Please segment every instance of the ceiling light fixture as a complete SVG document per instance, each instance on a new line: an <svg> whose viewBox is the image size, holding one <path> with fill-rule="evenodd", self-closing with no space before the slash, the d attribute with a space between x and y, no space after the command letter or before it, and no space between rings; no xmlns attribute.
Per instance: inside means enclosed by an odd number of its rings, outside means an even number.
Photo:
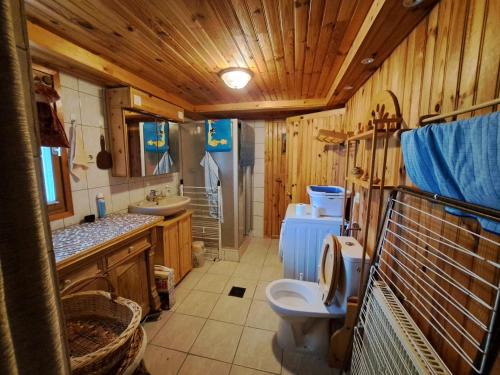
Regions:
<svg viewBox="0 0 500 375"><path fill-rule="evenodd" d="M350 85L346 85L345 87L344 85L344 90L352 90L353 88L354 87Z"/></svg>
<svg viewBox="0 0 500 375"><path fill-rule="evenodd" d="M227 86L233 89L241 89L245 87L248 83L252 77L252 72L245 68L229 68L223 70L219 72L221 78Z"/></svg>
<svg viewBox="0 0 500 375"><path fill-rule="evenodd" d="M410 8L408 9L414 8L422 4L423 2L423 0L403 0L402 3L402 5L406 8Z"/></svg>
<svg viewBox="0 0 500 375"><path fill-rule="evenodd" d="M365 58L361 60L361 64L366 65L372 64L375 60L373 57L369 57Z"/></svg>

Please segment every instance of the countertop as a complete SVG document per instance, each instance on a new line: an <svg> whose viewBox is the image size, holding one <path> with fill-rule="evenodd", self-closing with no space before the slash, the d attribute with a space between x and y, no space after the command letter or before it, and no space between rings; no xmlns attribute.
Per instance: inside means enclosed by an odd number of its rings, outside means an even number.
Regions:
<svg viewBox="0 0 500 375"><path fill-rule="evenodd" d="M122 213L124 214L112 214L102 219L98 219L93 223L84 223L53 231L52 236L53 247L57 264L58 263L85 251L104 245L108 242L116 238L138 230L153 226L157 223L162 221L164 217L138 214Z"/></svg>

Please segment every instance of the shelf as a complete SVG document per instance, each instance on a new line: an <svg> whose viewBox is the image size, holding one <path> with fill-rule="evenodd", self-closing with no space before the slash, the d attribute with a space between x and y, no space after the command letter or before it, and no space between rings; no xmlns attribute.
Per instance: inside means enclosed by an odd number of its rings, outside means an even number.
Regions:
<svg viewBox="0 0 500 375"><path fill-rule="evenodd" d="M346 178L347 182L363 187L361 188L369 189L369 182L367 179L366 181L359 178L352 176L350 176ZM390 184L389 185L385 184L383 188L386 189L394 189L395 187L394 185ZM374 184L373 183L372 188L376 189L380 189L380 184Z"/></svg>
<svg viewBox="0 0 500 375"><path fill-rule="evenodd" d="M342 144L354 133L350 132L346 133L328 130L324 129L320 129L318 135L317 134L316 138L318 141L330 144L339 145L337 144Z"/></svg>
<svg viewBox="0 0 500 375"><path fill-rule="evenodd" d="M347 139L349 141L354 141L371 139L373 136L374 129L372 129L352 136ZM379 137L385 135L386 131L385 129L379 129L376 136ZM400 129L389 129L388 132L390 134L396 133L395 132Z"/></svg>

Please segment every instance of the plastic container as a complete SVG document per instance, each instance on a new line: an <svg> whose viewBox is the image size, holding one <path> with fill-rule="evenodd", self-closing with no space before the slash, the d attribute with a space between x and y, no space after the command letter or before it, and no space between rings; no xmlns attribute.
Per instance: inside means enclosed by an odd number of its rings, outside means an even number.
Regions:
<svg viewBox="0 0 500 375"><path fill-rule="evenodd" d="M344 203L344 188L337 186L329 186L311 185L307 187L307 192L310 198L311 205L318 208L320 216L342 216L342 214ZM349 191L347 195L349 197Z"/></svg>
<svg viewBox="0 0 500 375"><path fill-rule="evenodd" d="M202 241L194 241L192 244L192 250L193 266L197 268L201 267L204 265L205 261L205 251L204 242Z"/></svg>
<svg viewBox="0 0 500 375"><path fill-rule="evenodd" d="M101 193L97 193L96 198L97 210L99 219L100 218L104 218L106 215L106 205L104 197L105 196Z"/></svg>

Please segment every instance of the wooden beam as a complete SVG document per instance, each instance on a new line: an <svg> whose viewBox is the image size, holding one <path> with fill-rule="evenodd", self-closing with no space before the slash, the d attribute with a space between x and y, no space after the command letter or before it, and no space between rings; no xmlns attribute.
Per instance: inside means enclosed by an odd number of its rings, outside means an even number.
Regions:
<svg viewBox="0 0 500 375"><path fill-rule="evenodd" d="M335 78L335 79L327 94L327 103L331 105L331 102L334 94L337 90L342 79L345 75L349 67L352 63L358 51L375 23L375 21L382 10L387 1L388 0L375 0L372 5L360 29L357 34L355 39L346 57L343 62L339 71Z"/></svg>
<svg viewBox="0 0 500 375"><path fill-rule="evenodd" d="M35 50L39 50L43 51L54 58L60 58L67 65L69 61L73 65L87 72L95 72L96 76L101 79L105 78L140 89L166 101L179 106L188 111L193 111L193 105L190 103L172 94L146 80L91 52L43 28L28 21L27 24L30 46Z"/></svg>
<svg viewBox="0 0 500 375"><path fill-rule="evenodd" d="M267 111L271 110L276 111L304 110L315 109L321 109L325 107L327 103L326 99L322 98L318 99L310 99L288 100L260 101L249 102L229 103L222 104L200 105L194 106L194 111L201 113L233 112L237 113L240 112L252 112Z"/></svg>

